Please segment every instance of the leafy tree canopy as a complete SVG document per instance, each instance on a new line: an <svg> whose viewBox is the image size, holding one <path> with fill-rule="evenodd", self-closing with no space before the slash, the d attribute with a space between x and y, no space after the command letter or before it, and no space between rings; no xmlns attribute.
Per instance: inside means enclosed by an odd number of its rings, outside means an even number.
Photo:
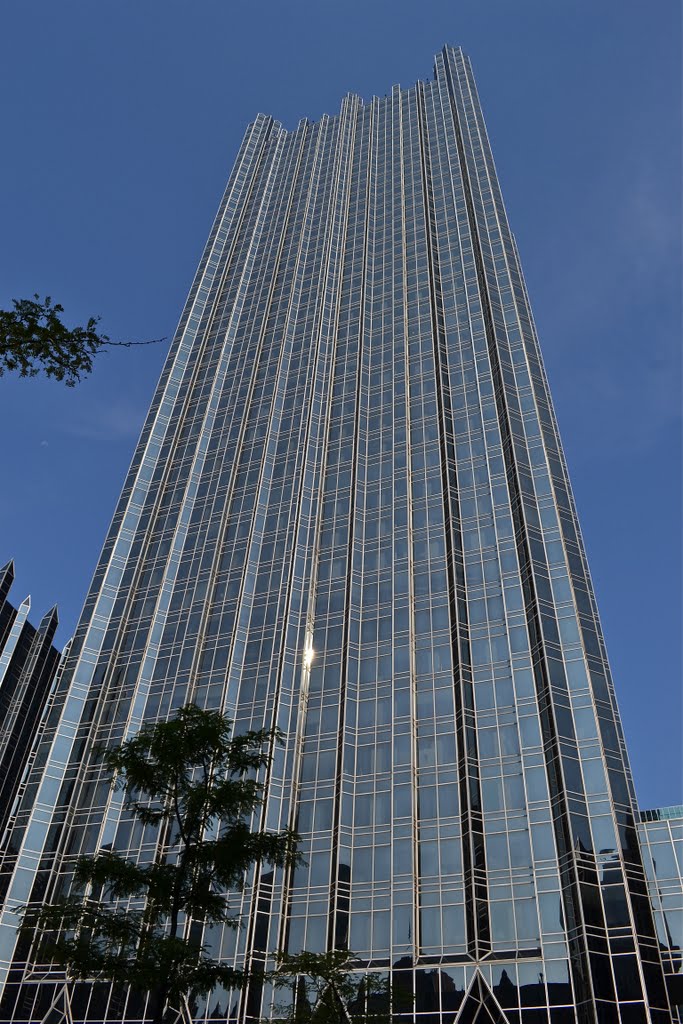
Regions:
<svg viewBox="0 0 683 1024"><path fill-rule="evenodd" d="M214 959L189 927L190 922L238 927L239 921L230 904L229 891L241 890L247 870L258 861L283 868L300 863L296 833L253 830L248 822L263 804L263 788L257 776L270 762L273 743L281 739L278 730L259 730L232 737L230 722L221 715L189 704L179 710L173 720L145 726L119 748L103 751L102 758L134 816L159 838L158 854L152 862L129 860L113 849L78 859L70 895L51 905L25 908L22 930L35 940L38 956L66 967L67 979L109 980L151 994L155 1022L163 1022L165 1009L221 985L227 988L244 984L244 973Z"/></svg>
<svg viewBox="0 0 683 1024"><path fill-rule="evenodd" d="M61 304L53 302L48 295L43 301L36 293L32 299L13 300L13 310L0 310L0 376L15 371L22 377L35 377L42 371L47 377L64 382L69 387L73 387L92 371L94 357L103 349L115 347L131 347L162 342L164 338L146 342L115 342L97 329L101 317L90 317L85 326L68 328L60 317L64 310Z"/></svg>

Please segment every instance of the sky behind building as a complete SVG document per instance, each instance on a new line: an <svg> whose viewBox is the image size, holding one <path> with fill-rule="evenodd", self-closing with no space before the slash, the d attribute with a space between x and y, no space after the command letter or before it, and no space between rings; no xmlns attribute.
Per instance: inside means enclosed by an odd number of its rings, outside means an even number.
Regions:
<svg viewBox="0 0 683 1024"><path fill-rule="evenodd" d="M462 45L472 58L510 218L520 249L584 531L641 804L675 803L681 799L680 540L680 13L677 3L661 0L654 10L635 3L575 4L560 8L540 3L422 3L353 3L228 5L222 2L121 4L107 8L88 4L8 3L2 8L3 35L12 40L1 69L9 157L0 168L4 243L0 257L0 306L37 291L57 298L76 321L101 312L105 331L115 339L170 337L245 126L260 109L294 128L300 117L338 111L339 99L349 88L367 98L393 82L409 85L445 41ZM0 498L0 562L17 557L16 591L31 591L38 606L59 600L62 643L75 624L165 352L161 346L103 355L92 379L71 392L54 383L1 381L0 420L5 481Z"/></svg>

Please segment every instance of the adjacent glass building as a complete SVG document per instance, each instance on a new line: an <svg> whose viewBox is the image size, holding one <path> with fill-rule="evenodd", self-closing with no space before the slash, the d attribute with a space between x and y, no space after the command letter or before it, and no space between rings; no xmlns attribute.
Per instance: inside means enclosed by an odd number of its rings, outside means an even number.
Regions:
<svg viewBox="0 0 683 1024"><path fill-rule="evenodd" d="M287 736L266 779L265 826L299 830L307 864L290 874L255 869L239 899L245 928L206 935L211 948L229 961L268 966L274 950L349 948L371 971L392 972L401 982L395 1020L434 1024L664 1024L673 1020L663 963L673 964L668 937L655 922L638 834L639 818L588 568L516 246L508 224L469 61L449 46L436 57L434 79L367 102L349 94L337 115L288 131L263 114L248 128L202 258L110 529L50 718L38 745L31 800L17 809L4 867L9 893L0 926L4 1014L14 1021L57 1020L64 1007L58 976L39 971L15 936L15 905L59 892L76 857L111 845L133 857L152 858L157 835L134 824L100 772L94 747L114 744L190 700L226 712L241 729L278 725ZM68 992L73 1021L144 1020L141 1000L86 984ZM271 1013L271 990L254 984L245 996L217 991L194 1011L194 1020L254 1021Z"/></svg>
<svg viewBox="0 0 683 1024"><path fill-rule="evenodd" d="M26 597L16 609L8 597L14 578L14 563L10 562L0 569L0 836L5 832L15 807L19 789L27 778L30 755L51 694L60 661L60 653L52 643L58 623L57 608L53 607L42 618L37 629L29 620L32 599ZM3 896L2 879L0 874L0 902Z"/></svg>
<svg viewBox="0 0 683 1024"><path fill-rule="evenodd" d="M675 1020L683 1022L683 805L641 812L640 836L646 875L656 923L658 940L663 954L663 959Z"/></svg>

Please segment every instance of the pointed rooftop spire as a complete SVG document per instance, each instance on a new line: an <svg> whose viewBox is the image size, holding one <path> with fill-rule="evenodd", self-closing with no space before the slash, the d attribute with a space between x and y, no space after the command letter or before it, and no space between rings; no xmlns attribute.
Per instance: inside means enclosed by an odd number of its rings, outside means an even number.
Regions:
<svg viewBox="0 0 683 1024"><path fill-rule="evenodd" d="M57 603L44 614L41 624L49 619L54 618L56 625L59 621L58 608Z"/></svg>
<svg viewBox="0 0 683 1024"><path fill-rule="evenodd" d="M45 613L40 622L38 633L44 637L46 642L51 643L59 621L57 607L56 605Z"/></svg>
<svg viewBox="0 0 683 1024"><path fill-rule="evenodd" d="M0 601L5 599L14 580L15 575L14 562L11 558L0 570Z"/></svg>

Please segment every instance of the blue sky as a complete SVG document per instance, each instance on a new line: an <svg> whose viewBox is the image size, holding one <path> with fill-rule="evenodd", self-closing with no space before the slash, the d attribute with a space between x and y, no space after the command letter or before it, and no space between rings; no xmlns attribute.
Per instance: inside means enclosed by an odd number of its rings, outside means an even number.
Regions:
<svg viewBox="0 0 683 1024"><path fill-rule="evenodd" d="M432 55L446 42L462 45L472 58L506 201L525 269L584 531L641 806L681 802L681 214L680 7L677 0L576 0L559 3L524 0L364 0L266 0L120 0L115 4L83 0L5 0L0 11L3 160L0 164L0 306L37 291L61 301L74 324L97 312L112 339L170 338L244 129L257 111L270 112L287 126L337 110L347 90L369 97L432 75ZM73 630L162 361L165 345L102 355L92 378L73 391L51 382L1 380L0 560L16 557L15 603L31 591L35 617L57 600L61 612L60 641Z"/></svg>

